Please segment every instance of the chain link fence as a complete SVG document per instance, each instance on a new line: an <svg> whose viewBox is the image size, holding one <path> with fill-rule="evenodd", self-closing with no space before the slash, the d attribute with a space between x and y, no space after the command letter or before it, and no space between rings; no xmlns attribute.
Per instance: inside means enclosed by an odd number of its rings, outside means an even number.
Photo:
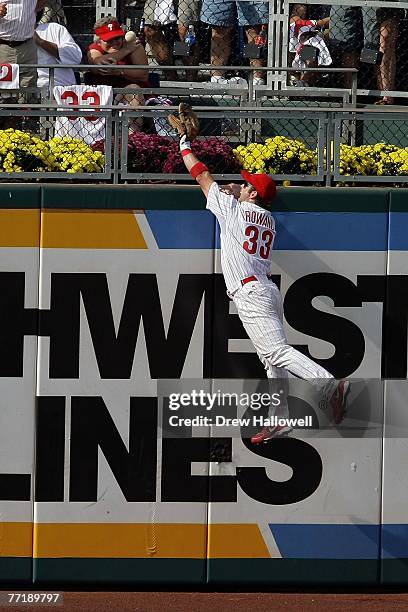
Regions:
<svg viewBox="0 0 408 612"><path fill-rule="evenodd" d="M237 83L245 86L247 79L246 66L293 67L297 69L288 79L286 73L269 73L268 87L276 89L291 87L319 89L350 87L347 77L326 72L304 72L304 67L357 67L359 72L359 92L363 101L389 105L395 102L405 103L408 89L408 49L405 43L408 32L408 2L365 0L335 0L322 4L317 0L306 0L303 4L284 0L48 0L40 22L53 22L66 26L89 60L89 45L94 42L94 25L97 20L116 17L124 29L135 33L136 38L144 47L148 64L157 67L160 79L176 84L188 82L229 86ZM257 70L254 74L255 87L262 87L266 81L264 72ZM214 65L211 73L193 67L201 65ZM230 70L220 70L218 66L230 66ZM108 48L105 53L112 56L114 50ZM174 67L170 70L162 71L162 66Z"/></svg>
<svg viewBox="0 0 408 612"><path fill-rule="evenodd" d="M0 129L0 180L13 180L30 179L41 180L69 179L73 177L77 180L103 180L110 181L114 180L114 175L112 151L113 131L113 118L111 109L93 109L93 117L87 110L64 110L63 114L55 109L44 109L37 105L27 107L23 105L10 105L8 109L0 108L0 125L11 124L15 126ZM95 123L98 123L98 140L95 139ZM103 138L103 151L96 145ZM90 133L93 138L86 138Z"/></svg>
<svg viewBox="0 0 408 612"><path fill-rule="evenodd" d="M384 113L373 112L369 110L364 113L355 113L351 119L349 114L338 113L334 118L334 135L333 180L342 183L387 183L402 184L408 182L408 136L405 111Z"/></svg>
<svg viewBox="0 0 408 612"><path fill-rule="evenodd" d="M405 3L370 0L333 0L330 4L318 5L316 0L294 5L286 0L228 2L224 0L103 0L49 0L39 17L38 36L47 41L47 25L56 24L67 32L70 42L56 44L59 56L37 39L39 51L47 51L51 59L43 64L20 65L20 69L38 72L38 86L0 93L0 178L45 180L56 178L112 181L189 181L177 149L177 139L165 120L181 101L189 102L199 113L202 131L193 149L219 179L237 179L241 168L274 174L277 179L320 184L366 181L404 183L408 174L405 158L408 147L405 115L394 102L404 102L405 91L394 89L405 82L404 59L406 51L400 39L405 27ZM125 41L111 15L130 33Z"/></svg>
<svg viewBox="0 0 408 612"><path fill-rule="evenodd" d="M303 4L292 4L285 0L285 12L289 20L289 30L287 39L282 42L287 49L286 64L298 68L298 72L290 77L283 86L306 87L350 87L350 81L347 75L320 74L314 73L305 74L301 68L316 66L332 66L354 67L358 69L359 96L358 101L362 104L373 104L383 106L406 103L408 86L406 66L408 62L408 51L405 43L408 25L407 16L408 4L404 2L345 0L334 0L324 5L318 4L316 0L308 0Z"/></svg>
<svg viewBox="0 0 408 612"><path fill-rule="evenodd" d="M293 67L297 70L290 74L277 71L266 74L261 70L254 72L254 86L261 89L267 81L268 89L298 88L299 96L306 96L304 89L311 89L317 97L321 90L351 87L348 76L323 71L304 71L305 67L356 67L359 72L359 92L361 102L387 105L405 103L408 89L407 76L408 50L405 42L408 31L408 2L367 0L334 0L322 5L316 0L307 0L303 3L295 3L285 0L47 0L41 22L54 22L65 26L79 45L85 60L90 61L90 47L95 41L94 25L114 18L141 43L138 54L129 53L123 63L140 63L144 57L150 67L156 67L156 78L175 87L188 83L199 83L209 87L216 86L248 85L246 67ZM104 46L103 53L111 61L118 49ZM213 65L213 71L200 70L201 65ZM229 65L229 70L220 69Z"/></svg>
<svg viewBox="0 0 408 612"><path fill-rule="evenodd" d="M219 109L196 110L202 127L201 136L192 143L192 152L205 163L215 178L226 180L240 179L240 170L244 168L251 172L266 172L274 175L277 180L282 180L290 176L293 180L310 181L322 181L324 176L325 114L317 112L303 112L294 117L285 109L262 111L241 109L233 110L223 107ZM178 140L175 134L157 135L154 124L164 122L168 111L156 110L152 121L148 113L142 111L137 114L145 119L145 130L143 134L130 132L129 127L134 112L125 113L122 119L121 177L126 180L175 180L192 181L184 166L178 147ZM301 121L304 127L302 137L296 128ZM297 132L297 139L293 138L293 132ZM149 120L151 128L146 127Z"/></svg>

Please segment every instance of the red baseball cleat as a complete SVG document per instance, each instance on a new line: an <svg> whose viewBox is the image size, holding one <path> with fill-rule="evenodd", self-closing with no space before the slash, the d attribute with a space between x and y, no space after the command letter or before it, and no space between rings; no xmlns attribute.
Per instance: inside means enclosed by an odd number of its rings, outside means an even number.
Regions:
<svg viewBox="0 0 408 612"><path fill-rule="evenodd" d="M347 406L348 396L350 392L350 383L347 381L340 381L330 399L330 405L332 409L332 413L333 419L335 424L340 424L343 420L347 412Z"/></svg>
<svg viewBox="0 0 408 612"><path fill-rule="evenodd" d="M278 425L274 427L265 427L258 433L251 437L251 442L254 444L259 444L270 440L274 438L283 437L287 437L292 431L292 427L283 425L281 426Z"/></svg>

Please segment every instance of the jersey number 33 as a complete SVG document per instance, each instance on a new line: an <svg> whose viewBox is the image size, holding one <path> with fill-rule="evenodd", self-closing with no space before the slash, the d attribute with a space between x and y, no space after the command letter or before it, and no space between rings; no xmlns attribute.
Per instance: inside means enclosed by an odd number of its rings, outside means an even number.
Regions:
<svg viewBox="0 0 408 612"><path fill-rule="evenodd" d="M270 252L273 245L274 237L274 232L268 229L262 230L256 226L250 225L245 228L245 235L248 239L243 242L243 248L248 254L257 256L265 260L269 259Z"/></svg>

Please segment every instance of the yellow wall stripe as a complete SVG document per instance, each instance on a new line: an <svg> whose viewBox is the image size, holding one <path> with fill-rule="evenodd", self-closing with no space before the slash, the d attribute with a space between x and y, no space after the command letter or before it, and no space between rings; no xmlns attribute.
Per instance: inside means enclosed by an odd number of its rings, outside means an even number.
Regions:
<svg viewBox="0 0 408 612"><path fill-rule="evenodd" d="M45 248L64 248L105 249L147 249L146 243L133 212L128 210L118 211L84 210L79 211L53 210L47 210L41 212L41 246Z"/></svg>
<svg viewBox="0 0 408 612"><path fill-rule="evenodd" d="M90 523L84 524L64 523L5 522L0 524L0 557L31 557L34 550L33 558L192 558L205 559L208 552L208 558L269 558L270 555L257 524L211 524L208 528L208 550L207 546L207 524L179 524L175 523L163 524L128 524Z"/></svg>
<svg viewBox="0 0 408 612"><path fill-rule="evenodd" d="M208 527L209 532L208 541L208 558L270 558L270 554L257 524L210 524Z"/></svg>
<svg viewBox="0 0 408 612"><path fill-rule="evenodd" d="M40 239L40 213L39 209L0 209L0 247L38 247Z"/></svg>
<svg viewBox="0 0 408 612"><path fill-rule="evenodd" d="M28 522L0 522L0 557L32 557L33 524Z"/></svg>
<svg viewBox="0 0 408 612"><path fill-rule="evenodd" d="M207 526L199 524L107 524L71 524L36 523L34 527L34 558L59 558L63 557L82 558L206 558L206 548Z"/></svg>

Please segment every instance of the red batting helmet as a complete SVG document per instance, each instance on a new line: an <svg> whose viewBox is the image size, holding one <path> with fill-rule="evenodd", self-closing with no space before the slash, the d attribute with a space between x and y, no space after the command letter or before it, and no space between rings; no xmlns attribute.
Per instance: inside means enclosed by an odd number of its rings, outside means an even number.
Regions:
<svg viewBox="0 0 408 612"><path fill-rule="evenodd" d="M252 185L256 190L261 201L266 205L270 205L272 201L276 196L276 184L274 180L267 175L263 173L257 174L250 174L247 170L243 170L241 173L242 178L248 183Z"/></svg>

